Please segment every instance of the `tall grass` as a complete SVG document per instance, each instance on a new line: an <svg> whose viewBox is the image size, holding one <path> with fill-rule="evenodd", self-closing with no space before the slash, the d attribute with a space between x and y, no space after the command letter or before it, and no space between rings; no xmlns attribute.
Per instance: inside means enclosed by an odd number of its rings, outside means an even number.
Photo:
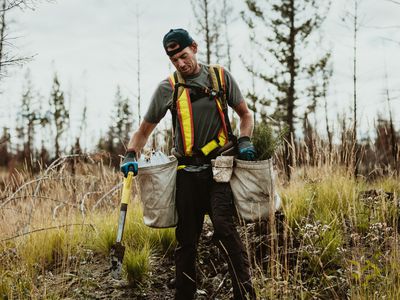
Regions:
<svg viewBox="0 0 400 300"><path fill-rule="evenodd" d="M0 298L23 299L30 298L53 297L41 280L50 272L54 275L79 271L80 263L85 260L88 253L103 257L107 264L111 246L115 241L119 210L121 176L103 167L85 166L79 175L72 175L68 169L68 165L63 165L62 169L45 170L35 178L29 173L20 173L10 178L2 197L0 212ZM124 261L124 277L132 284L137 284L146 278L150 263L150 255L164 255L174 248L174 235L171 229L157 230L148 228L143 224L141 207L137 199L128 204L128 213L123 242L126 247L126 255Z"/></svg>
<svg viewBox="0 0 400 300"><path fill-rule="evenodd" d="M338 299L348 298L355 299L396 299L400 292L398 228L399 213L398 196L400 185L398 178L390 177L382 178L374 182L368 182L362 178L357 178L339 168L315 169L309 167L305 169L298 169L289 185L280 186L279 190L283 200L283 209L286 215L285 240L280 244L278 262L279 271L275 276L267 278L264 274L272 274L259 265L256 282L259 295L264 298L307 299L312 298L325 299L329 298Z"/></svg>
<svg viewBox="0 0 400 300"><path fill-rule="evenodd" d="M245 236L251 256L255 284L259 297L265 299L344 299L397 299L400 295L399 241L398 237L400 181L398 177L388 176L371 182L361 177L356 178L336 165L325 165L317 168L307 167L295 169L291 183L281 183L278 189L282 199L285 218L283 228L274 244L278 246L277 251L253 249L265 247L267 236L263 233L253 241L250 234ZM82 262L92 254L107 263L110 249L115 240L119 210L121 176L100 164L85 163L74 175L68 170L68 165L44 171L35 177L28 173L18 173L7 179L0 197L0 298L17 299L61 298L62 292L49 289L43 279L51 273L56 275L78 272ZM126 247L124 263L124 277L131 285L136 286L145 281L152 268L152 261L171 255L175 242L173 229L159 230L148 228L143 224L140 205L137 199L129 204L123 243Z"/></svg>

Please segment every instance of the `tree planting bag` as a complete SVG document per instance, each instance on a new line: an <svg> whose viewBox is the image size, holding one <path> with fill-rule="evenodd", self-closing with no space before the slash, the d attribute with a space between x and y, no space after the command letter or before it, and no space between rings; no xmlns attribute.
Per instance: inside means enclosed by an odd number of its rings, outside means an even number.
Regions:
<svg viewBox="0 0 400 300"><path fill-rule="evenodd" d="M143 207L143 214L144 224L150 227L157 228L165 228L177 226L177 215L175 203L176 183L176 177L178 161L175 156L168 156L169 162L163 163L161 164L139 167L138 178L140 190L140 197Z"/></svg>
<svg viewBox="0 0 400 300"><path fill-rule="evenodd" d="M240 217L246 221L254 222L268 219L270 211L279 209L281 203L279 196L275 191L275 177L273 167L272 159L257 161L248 161L237 159L235 159L235 165L230 183L233 194L236 209Z"/></svg>

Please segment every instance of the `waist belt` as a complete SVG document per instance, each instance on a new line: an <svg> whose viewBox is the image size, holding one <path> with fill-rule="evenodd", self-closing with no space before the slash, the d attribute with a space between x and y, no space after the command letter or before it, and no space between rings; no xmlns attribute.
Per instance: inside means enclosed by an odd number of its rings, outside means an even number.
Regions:
<svg viewBox="0 0 400 300"><path fill-rule="evenodd" d="M178 164L181 165L190 165L199 166L207 164L211 164L211 157L199 156L184 156L176 158L178 159Z"/></svg>

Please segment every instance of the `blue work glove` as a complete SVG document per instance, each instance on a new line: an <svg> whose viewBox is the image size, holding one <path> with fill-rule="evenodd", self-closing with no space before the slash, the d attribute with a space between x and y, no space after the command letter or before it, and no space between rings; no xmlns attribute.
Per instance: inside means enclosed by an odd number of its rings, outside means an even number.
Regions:
<svg viewBox="0 0 400 300"><path fill-rule="evenodd" d="M238 158L242 160L252 161L255 160L256 156L256 151L250 139L251 138L247 136L243 136L238 139Z"/></svg>
<svg viewBox="0 0 400 300"><path fill-rule="evenodd" d="M129 151L129 149L126 153L124 158L120 166L120 169L126 178L128 174L128 172L132 171L134 174L136 176L138 172L138 164L136 160L136 153L133 151Z"/></svg>

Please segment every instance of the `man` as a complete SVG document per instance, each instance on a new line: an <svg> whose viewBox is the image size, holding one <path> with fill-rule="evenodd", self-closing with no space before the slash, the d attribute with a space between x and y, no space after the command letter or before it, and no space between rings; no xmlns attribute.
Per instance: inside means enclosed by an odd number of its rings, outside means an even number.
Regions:
<svg viewBox="0 0 400 300"><path fill-rule="evenodd" d="M133 164L137 170L135 159L142 149L156 126L169 109L173 116L174 136L174 153L179 162L177 174L176 193L176 204L178 216L178 222L176 230L177 247L175 251L176 278L175 283L175 299L193 299L196 291L196 276L195 265L197 245L202 229L205 214L208 213L213 224L215 242L226 256L233 285L234 299L254 299L255 295L251 280L248 259L242 243L233 223L233 200L229 183L218 183L213 180L210 161L228 141L234 139L231 132L228 116L221 99L226 99L227 104L240 116L240 136L238 140L238 154L240 159L253 160L255 156L255 150L250 140L254 124L252 116L233 77L221 68L215 68L221 90L216 92L211 81L211 68L199 63L196 57L198 46L185 29L172 29L164 36L163 45L165 50L176 70L175 74L160 83L152 97L151 103L142 123L130 140L125 158L120 168L125 174Z"/></svg>

